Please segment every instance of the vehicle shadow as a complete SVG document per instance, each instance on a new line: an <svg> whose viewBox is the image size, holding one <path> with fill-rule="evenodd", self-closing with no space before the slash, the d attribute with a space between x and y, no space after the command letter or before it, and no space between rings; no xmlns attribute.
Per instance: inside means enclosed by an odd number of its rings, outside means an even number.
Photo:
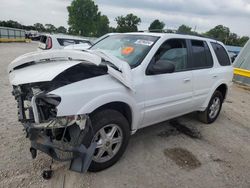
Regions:
<svg viewBox="0 0 250 188"><path fill-rule="evenodd" d="M140 137L150 135L157 133L157 136L165 137L174 136L179 134L183 134L192 138L200 139L201 137L199 126L203 123L200 123L197 119L197 113L191 113L186 115L159 123L140 129L133 135L132 135L131 139L137 139L137 137Z"/></svg>

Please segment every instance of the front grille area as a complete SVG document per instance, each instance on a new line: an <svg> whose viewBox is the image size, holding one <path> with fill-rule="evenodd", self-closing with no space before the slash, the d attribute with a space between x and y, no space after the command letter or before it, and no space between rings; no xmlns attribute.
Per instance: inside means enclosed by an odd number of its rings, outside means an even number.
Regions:
<svg viewBox="0 0 250 188"><path fill-rule="evenodd" d="M33 112L31 105L27 105L30 104L30 101L24 101L21 99L19 99L18 104L22 104L18 107L18 119L19 121L24 123L27 122L34 123L34 119Z"/></svg>
<svg viewBox="0 0 250 188"><path fill-rule="evenodd" d="M30 100L26 100L28 99L22 94L21 90L16 88L14 88L12 94L13 92L13 96L14 95L17 102L18 118L19 121L23 123L34 123L34 119L33 112Z"/></svg>
<svg viewBox="0 0 250 188"><path fill-rule="evenodd" d="M14 96L17 102L18 114L18 120L23 123L39 123L37 122L43 123L48 122L56 117L57 113L57 111L56 106L60 103L61 99L60 97L54 96L50 96L46 95L46 93L42 91L37 87L32 87L24 85L20 85L22 86L14 86L13 89L12 93ZM34 98L34 102L30 102L33 100ZM36 105L35 107L33 106Z"/></svg>

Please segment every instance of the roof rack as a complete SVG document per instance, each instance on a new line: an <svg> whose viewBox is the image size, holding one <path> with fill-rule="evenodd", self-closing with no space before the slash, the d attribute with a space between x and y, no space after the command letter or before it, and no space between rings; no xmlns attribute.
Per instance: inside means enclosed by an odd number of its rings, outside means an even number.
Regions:
<svg viewBox="0 0 250 188"><path fill-rule="evenodd" d="M176 34L178 34L187 35L200 37L208 39L216 40L217 42L218 39L211 37L207 36L197 33L192 33L188 34L186 33L176 32Z"/></svg>
<svg viewBox="0 0 250 188"><path fill-rule="evenodd" d="M152 29L148 30L141 30L138 32L151 32L164 33L176 33L177 30L171 29Z"/></svg>
<svg viewBox="0 0 250 188"><path fill-rule="evenodd" d="M213 40L218 41L218 39L211 37L206 36L198 33L189 33L191 34L179 32L175 29L152 29L150 30L141 30L137 32L149 32L164 33L171 33L185 35L195 36L204 38L208 39L212 39Z"/></svg>

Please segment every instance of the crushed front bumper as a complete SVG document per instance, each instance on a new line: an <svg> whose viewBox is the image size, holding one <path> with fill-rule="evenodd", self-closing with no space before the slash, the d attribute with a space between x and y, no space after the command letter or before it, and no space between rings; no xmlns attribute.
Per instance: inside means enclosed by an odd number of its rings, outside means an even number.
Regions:
<svg viewBox="0 0 250 188"><path fill-rule="evenodd" d="M54 159L60 161L71 161L70 170L82 173L86 172L92 160L92 157L96 148L96 143L92 142L87 146L83 145L83 140L86 134L93 134L92 126L89 117L86 122L85 128L82 130L78 125L74 124L65 128L51 129L36 128L28 126L26 128L27 137L31 140L31 147L30 151L33 153L33 157L35 157L34 150L36 154L36 150L42 151L50 156ZM57 131L57 134L54 132Z"/></svg>

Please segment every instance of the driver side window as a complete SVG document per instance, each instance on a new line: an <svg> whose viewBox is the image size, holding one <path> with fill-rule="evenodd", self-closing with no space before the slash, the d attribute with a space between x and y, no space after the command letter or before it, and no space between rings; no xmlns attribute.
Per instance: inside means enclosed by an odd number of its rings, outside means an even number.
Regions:
<svg viewBox="0 0 250 188"><path fill-rule="evenodd" d="M188 60L187 54L188 54L186 42L184 39L170 39L163 43L154 56L152 60L153 62L151 63L163 63L167 64L169 63L174 65L175 69L174 73L175 72L177 72L187 70L188 66L187 64Z"/></svg>

